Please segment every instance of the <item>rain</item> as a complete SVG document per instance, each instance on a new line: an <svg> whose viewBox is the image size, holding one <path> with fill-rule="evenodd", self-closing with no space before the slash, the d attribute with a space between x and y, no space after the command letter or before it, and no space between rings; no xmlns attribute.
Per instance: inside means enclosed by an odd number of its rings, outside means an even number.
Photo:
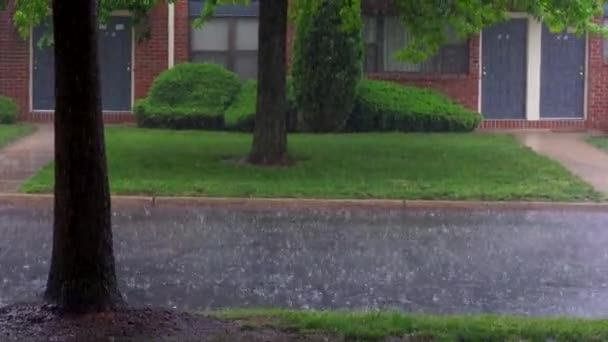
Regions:
<svg viewBox="0 0 608 342"><path fill-rule="evenodd" d="M605 229L608 215L600 211L544 210L388 210L381 209L301 210L249 209L190 207L126 207L115 210L113 216L118 279L125 298L131 305L203 311L231 308L277 307L299 309L397 310L410 313L459 314L485 313L542 316L603 317L608 310L608 233ZM51 238L51 214L48 210L5 206L0 209L0 272L3 276L0 291L2 305L34 300L43 293L49 265Z"/></svg>

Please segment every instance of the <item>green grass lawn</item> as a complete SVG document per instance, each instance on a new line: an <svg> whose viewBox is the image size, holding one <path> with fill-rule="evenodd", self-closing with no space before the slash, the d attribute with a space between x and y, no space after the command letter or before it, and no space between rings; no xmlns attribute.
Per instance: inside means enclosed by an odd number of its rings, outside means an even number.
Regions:
<svg viewBox="0 0 608 342"><path fill-rule="evenodd" d="M586 139L588 142L601 149L608 151L608 137L590 137Z"/></svg>
<svg viewBox="0 0 608 342"><path fill-rule="evenodd" d="M298 161L296 165L288 168L262 168L244 165L236 162L249 151L251 135L237 133L157 130L120 127L107 129L107 140L112 192L118 194L272 197L340 198L465 199L494 200L586 200L599 198L591 187L570 174L558 164L535 154L508 136L483 134L425 134L289 135L289 150ZM52 188L52 167L47 167L22 187L25 192L50 192Z"/></svg>
<svg viewBox="0 0 608 342"><path fill-rule="evenodd" d="M413 315L386 312L382 313L317 312L309 311L261 310L230 310L212 315L226 319L239 320L242 326L252 328L269 327L304 333L319 333L342 337L348 340L364 340L375 341L393 337L409 337L408 341L501 341L608 341L608 322L596 320L535 318L496 316L456 316L452 317Z"/></svg>
<svg viewBox="0 0 608 342"><path fill-rule="evenodd" d="M31 126L23 125L6 125L0 124L0 148L12 142L18 138L28 134L34 130Z"/></svg>

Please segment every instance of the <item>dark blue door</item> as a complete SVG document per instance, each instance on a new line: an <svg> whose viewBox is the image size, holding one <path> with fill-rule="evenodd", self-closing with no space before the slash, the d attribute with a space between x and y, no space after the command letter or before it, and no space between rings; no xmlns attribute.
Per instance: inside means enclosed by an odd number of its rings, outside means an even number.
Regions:
<svg viewBox="0 0 608 342"><path fill-rule="evenodd" d="M98 39L100 68L101 74L102 106L105 111L129 111L131 108L131 79L132 41L130 19L125 17L119 18L112 18L107 24L100 24Z"/></svg>
<svg viewBox="0 0 608 342"><path fill-rule="evenodd" d="M39 48L38 43L43 35L45 28L39 27L33 30L33 76L33 109L38 110L54 110L55 106L54 87L54 54L52 48Z"/></svg>
<svg viewBox="0 0 608 342"><path fill-rule="evenodd" d="M540 118L583 118L584 111L585 52L585 39L569 32L553 33L545 26L542 33L541 82Z"/></svg>
<svg viewBox="0 0 608 342"><path fill-rule="evenodd" d="M107 24L99 24L98 47L101 81L102 107L104 111L131 111L131 80L132 40L130 18L112 18ZM39 49L36 44L43 33L42 29L36 28L33 35L34 43L33 66L33 105L35 110L54 110L54 57L52 48Z"/></svg>
<svg viewBox="0 0 608 342"><path fill-rule="evenodd" d="M482 35L482 113L486 119L524 119L526 111L527 46L527 32L528 23L527 19L511 19L513 20L484 29Z"/></svg>

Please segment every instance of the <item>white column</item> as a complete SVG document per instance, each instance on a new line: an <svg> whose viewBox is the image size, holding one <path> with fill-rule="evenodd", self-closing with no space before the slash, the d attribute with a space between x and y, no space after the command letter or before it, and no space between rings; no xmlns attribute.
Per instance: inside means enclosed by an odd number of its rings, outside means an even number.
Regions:
<svg viewBox="0 0 608 342"><path fill-rule="evenodd" d="M526 120L540 120L540 100L541 78L542 31L542 24L534 18L529 18L528 39L528 45L527 82L527 92L526 115Z"/></svg>
<svg viewBox="0 0 608 342"><path fill-rule="evenodd" d="M175 64L175 5L171 2L168 6L168 68L172 68Z"/></svg>

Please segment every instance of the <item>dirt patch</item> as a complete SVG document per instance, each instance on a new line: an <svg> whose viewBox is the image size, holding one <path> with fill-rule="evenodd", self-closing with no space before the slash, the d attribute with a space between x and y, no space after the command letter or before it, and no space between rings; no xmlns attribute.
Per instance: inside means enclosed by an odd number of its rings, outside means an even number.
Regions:
<svg viewBox="0 0 608 342"><path fill-rule="evenodd" d="M0 341L55 341L59 342L96 341L191 341L226 342L230 341L275 342L292 341L313 342L342 340L321 336L310 336L268 328L254 328L237 323L195 314L178 312L164 309L136 308L120 308L112 312L75 316L61 314L54 306L42 304L24 304L0 308Z"/></svg>

